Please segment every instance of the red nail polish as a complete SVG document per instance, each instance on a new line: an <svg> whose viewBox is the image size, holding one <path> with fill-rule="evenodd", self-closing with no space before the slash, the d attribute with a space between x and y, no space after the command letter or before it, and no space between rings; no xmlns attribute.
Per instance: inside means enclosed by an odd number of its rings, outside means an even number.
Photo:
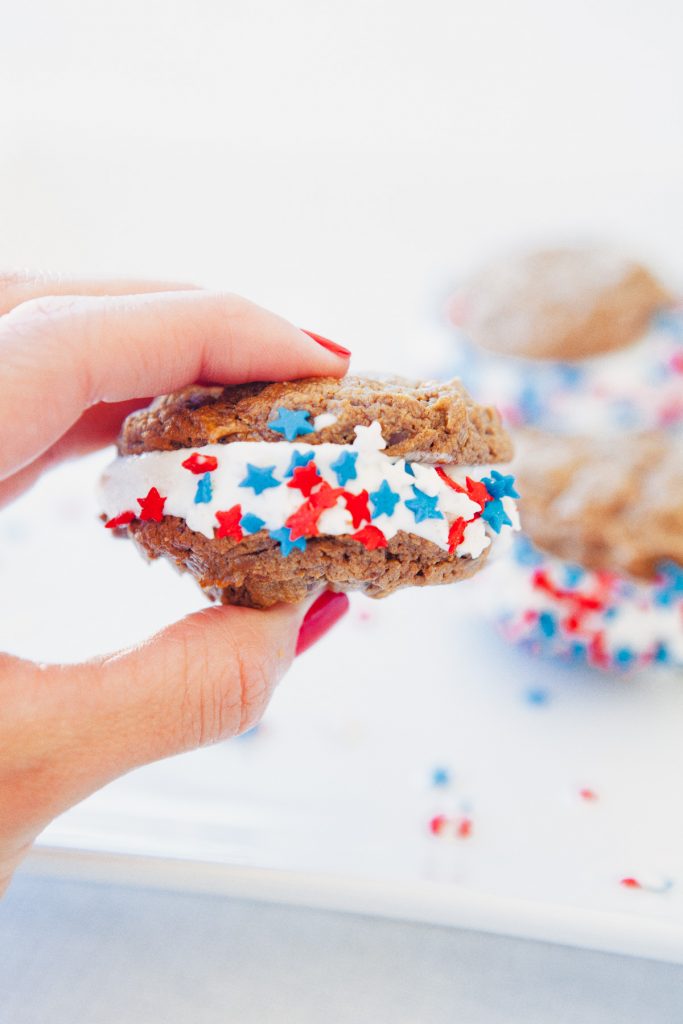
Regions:
<svg viewBox="0 0 683 1024"><path fill-rule="evenodd" d="M346 612L349 606L349 599L345 593L337 593L330 591L325 591L316 599L307 612L301 626L297 641L295 654L299 655L316 643Z"/></svg>
<svg viewBox="0 0 683 1024"><path fill-rule="evenodd" d="M327 350L336 355L347 358L351 356L351 351L335 342L313 332L303 329L301 330Z"/></svg>

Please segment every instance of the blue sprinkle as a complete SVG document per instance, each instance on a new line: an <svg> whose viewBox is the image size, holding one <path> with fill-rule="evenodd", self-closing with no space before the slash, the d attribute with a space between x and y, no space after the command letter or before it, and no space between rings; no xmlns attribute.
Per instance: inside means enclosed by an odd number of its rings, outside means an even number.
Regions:
<svg viewBox="0 0 683 1024"><path fill-rule="evenodd" d="M256 533L265 526L265 521L252 513L247 513L240 519L240 526L245 533L252 534Z"/></svg>
<svg viewBox="0 0 683 1024"><path fill-rule="evenodd" d="M548 690L541 688L532 688L527 691L525 695L526 702L535 706L539 706L547 704L550 699L550 694Z"/></svg>
<svg viewBox="0 0 683 1024"><path fill-rule="evenodd" d="M614 655L614 660L617 665L627 666L634 660L635 656L633 652L627 648L620 648Z"/></svg>
<svg viewBox="0 0 683 1024"><path fill-rule="evenodd" d="M543 635L547 637L551 637L555 635L557 628L555 617L550 613L546 611L539 614L538 625Z"/></svg>
<svg viewBox="0 0 683 1024"><path fill-rule="evenodd" d="M209 503L212 499L212 486L210 473L206 473L198 479L194 500L194 503L198 504L203 503Z"/></svg>
<svg viewBox="0 0 683 1024"><path fill-rule="evenodd" d="M429 496L415 485L412 485L412 490L415 497L405 502L406 506L413 512L416 523L422 522L428 519L443 519L443 513L437 510L438 496Z"/></svg>
<svg viewBox="0 0 683 1024"><path fill-rule="evenodd" d="M291 539L291 530L286 526L274 531L269 531L269 536L280 543L280 551L283 557L287 557L294 548L304 552L306 548L306 537L301 537L293 541Z"/></svg>
<svg viewBox="0 0 683 1024"><path fill-rule="evenodd" d="M567 564L564 568L565 587L573 588L581 581L585 574L585 570L580 566L572 564Z"/></svg>
<svg viewBox="0 0 683 1024"><path fill-rule="evenodd" d="M389 517L393 515L396 504L400 501L400 495L392 490L386 480L383 480L378 490L369 494L370 499L374 506L373 518L377 518L383 514Z"/></svg>
<svg viewBox="0 0 683 1024"><path fill-rule="evenodd" d="M506 512L500 499L495 499L486 503L482 512L482 517L496 533L500 533L502 526L507 525L511 526L512 522ZM410 503L406 502L407 506Z"/></svg>
<svg viewBox="0 0 683 1024"><path fill-rule="evenodd" d="M276 466L264 467L262 468L247 464L247 475L242 482L240 482L239 487L253 489L255 494L259 495L265 490L269 488L280 486L280 482L275 479L273 475Z"/></svg>
<svg viewBox="0 0 683 1024"><path fill-rule="evenodd" d="M407 474L413 477L415 476L414 471L411 464L407 462L405 462L405 466L404 467Z"/></svg>
<svg viewBox="0 0 683 1024"><path fill-rule="evenodd" d="M348 481L357 478L356 462L358 457L358 452L344 451L334 462L330 464L330 468L335 472L339 485L343 488Z"/></svg>
<svg viewBox="0 0 683 1024"><path fill-rule="evenodd" d="M451 775L449 769L443 766L438 766L432 771L431 780L431 784L436 788L449 786L451 780Z"/></svg>
<svg viewBox="0 0 683 1024"><path fill-rule="evenodd" d="M521 535L516 536L513 551L515 560L519 565L534 567L540 565L544 560L542 555L534 546L527 536Z"/></svg>
<svg viewBox="0 0 683 1024"><path fill-rule="evenodd" d="M542 418L543 406L535 390L529 386L523 388L519 395L518 404L525 423L530 424L536 423Z"/></svg>
<svg viewBox="0 0 683 1024"><path fill-rule="evenodd" d="M500 499L506 496L519 499L519 495L514 486L515 479L513 475L504 475L493 469L490 477L483 477L481 482L485 485L492 498L496 499Z"/></svg>
<svg viewBox="0 0 683 1024"><path fill-rule="evenodd" d="M285 478L289 478L293 477L294 471L297 468L307 465L314 457L314 453L310 452L305 454L295 450L292 455L292 457L288 468L284 475Z"/></svg>
<svg viewBox="0 0 683 1024"><path fill-rule="evenodd" d="M559 379L564 386L570 388L575 388L581 383L584 373L583 368L575 364L563 363L557 363L555 367Z"/></svg>
<svg viewBox="0 0 683 1024"><path fill-rule="evenodd" d="M660 643L657 648L654 655L654 661L661 664L669 664L671 660L670 653L668 649L664 643Z"/></svg>
<svg viewBox="0 0 683 1024"><path fill-rule="evenodd" d="M293 441L298 435L312 433L314 429L313 425L309 422L310 412L303 410L291 410L284 407L278 407L278 415L275 419L268 423L268 427L273 431L283 434L287 441Z"/></svg>

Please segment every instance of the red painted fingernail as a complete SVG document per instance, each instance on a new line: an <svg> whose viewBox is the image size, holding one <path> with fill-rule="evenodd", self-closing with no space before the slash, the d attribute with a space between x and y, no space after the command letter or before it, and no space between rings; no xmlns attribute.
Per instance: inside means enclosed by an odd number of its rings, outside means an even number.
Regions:
<svg viewBox="0 0 683 1024"><path fill-rule="evenodd" d="M316 599L307 612L301 626L296 645L296 655L303 653L320 639L347 612L349 605L349 599L345 593L337 593L330 591L325 591Z"/></svg>
<svg viewBox="0 0 683 1024"><path fill-rule="evenodd" d="M335 342L313 332L303 329L301 330L327 350L338 356L345 357L351 357L351 351Z"/></svg>

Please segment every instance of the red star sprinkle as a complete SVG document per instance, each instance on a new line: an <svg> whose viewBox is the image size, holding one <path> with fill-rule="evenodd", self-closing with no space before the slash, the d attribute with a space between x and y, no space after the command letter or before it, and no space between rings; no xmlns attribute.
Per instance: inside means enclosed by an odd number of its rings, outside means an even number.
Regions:
<svg viewBox="0 0 683 1024"><path fill-rule="evenodd" d="M636 878L632 877L625 877L620 880L620 885L626 888L637 889L642 888L641 884Z"/></svg>
<svg viewBox="0 0 683 1024"><path fill-rule="evenodd" d="M448 476L442 467L436 467L437 474L441 479L449 487L457 492L465 494L482 509L487 502L493 500L486 487L482 482L473 480L469 477L466 477L466 487L464 488L459 484Z"/></svg>
<svg viewBox="0 0 683 1024"><path fill-rule="evenodd" d="M294 541L302 537L307 537L318 536L318 520L321 514L322 510L317 508L311 499L305 502L285 521L285 525L290 529L290 541Z"/></svg>
<svg viewBox="0 0 683 1024"><path fill-rule="evenodd" d="M463 542L466 524L466 522L461 516L453 521L449 529L448 539L449 553L453 554L458 546Z"/></svg>
<svg viewBox="0 0 683 1024"><path fill-rule="evenodd" d="M598 799L597 793L593 790L589 788L583 788L579 790L579 795L583 800L590 801L594 801Z"/></svg>
<svg viewBox="0 0 683 1024"><path fill-rule="evenodd" d="M132 511L124 511L123 513L111 519L105 523L105 528L112 529L122 526L127 525L136 518L136 514Z"/></svg>
<svg viewBox="0 0 683 1024"><path fill-rule="evenodd" d="M350 536L355 540L359 542L369 551L387 547L387 539L381 530L374 526L369 525Z"/></svg>
<svg viewBox="0 0 683 1024"><path fill-rule="evenodd" d="M358 528L364 520L370 523L371 517L368 507L368 501L369 495L367 490L364 490L357 495L344 490L343 495L347 510L351 513L353 527Z"/></svg>
<svg viewBox="0 0 683 1024"><path fill-rule="evenodd" d="M429 823L430 832L434 835L439 835L443 830L447 823L447 819L445 815L441 814L432 818Z"/></svg>
<svg viewBox="0 0 683 1024"><path fill-rule="evenodd" d="M472 820L466 817L462 817L457 823L456 832L458 838L468 838L471 836L473 828L473 824Z"/></svg>
<svg viewBox="0 0 683 1024"><path fill-rule="evenodd" d="M237 541L241 541L244 535L240 523L242 516L241 504L237 504L227 511L216 511L215 514L220 526L214 528L214 535L217 539L222 538L231 538Z"/></svg>
<svg viewBox="0 0 683 1024"><path fill-rule="evenodd" d="M305 465L296 467L293 472L292 479L288 482L287 487L292 488L299 489L304 497L308 497L313 489L323 482L313 459Z"/></svg>
<svg viewBox="0 0 683 1024"><path fill-rule="evenodd" d="M145 498L138 498L137 500L141 507L141 510L139 518L143 521L150 521L161 522L164 515L163 511L166 498L161 496L156 488L152 487Z"/></svg>
<svg viewBox="0 0 683 1024"><path fill-rule="evenodd" d="M331 487L326 481L322 481L320 488L310 496L309 500L315 508L319 509L321 512L326 509L334 507L339 497L344 494L343 489Z"/></svg>
<svg viewBox="0 0 683 1024"><path fill-rule="evenodd" d="M218 462L217 458L213 456L203 455L196 452L182 462L182 466L187 469L192 473L197 475L201 475L207 472L212 472L217 468Z"/></svg>

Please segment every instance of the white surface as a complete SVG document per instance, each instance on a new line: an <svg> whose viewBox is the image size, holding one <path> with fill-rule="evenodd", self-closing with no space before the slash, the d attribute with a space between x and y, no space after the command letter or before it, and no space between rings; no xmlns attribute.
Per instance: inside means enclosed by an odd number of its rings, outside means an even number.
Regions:
<svg viewBox="0 0 683 1024"><path fill-rule="evenodd" d="M449 346L437 313L452 281L493 249L528 239L611 236L683 279L680 203L683 157L680 125L682 7L673 0L638 3L457 2L289 3L96 3L40 1L14 6L0 33L0 130L0 263L89 272L166 275L239 291L355 349L355 367L427 373L442 365ZM341 872L346 878L449 878L470 891L624 915L628 922L681 927L681 681L669 677L621 683L559 674L512 659L467 618L468 587L453 592L405 593L360 619L362 604L328 644L307 655L278 694L262 736L147 769L122 781L54 825L48 842ZM145 568L132 550L102 537L91 513L92 467L48 484L50 519L34 499L3 517L1 636L7 647L38 658L75 658L133 641L202 601L189 581L173 581L164 567ZM423 828L436 803L425 779L441 759L453 765L456 801L472 801L476 834L463 845L430 846ZM619 889L618 877L643 871L678 878L678 886L663 896ZM529 684L549 686L553 700L532 708L520 696ZM572 795L581 783L596 787L602 797L596 805L579 804ZM52 568L37 586L26 566L45 556ZM93 557L103 583L92 601Z"/></svg>
<svg viewBox="0 0 683 1024"><path fill-rule="evenodd" d="M277 896L499 930L683 960L683 838L679 810L683 797L683 758L680 741L683 689L680 677L665 673L616 680L527 660L499 642L473 612L473 599L486 600L487 578L481 580L455 587L403 592L382 603L356 599L351 613L327 640L298 661L276 695L260 731L243 739L143 768L108 787L49 826L41 842L64 849L137 854L275 871ZM47 660L76 658L134 641L203 601L189 579L178 579L166 564L145 565L128 543L115 540L97 519L91 484L104 454L53 475L0 518L4 585L0 640L14 652ZM472 837L458 841L431 838L427 824L435 813L466 814L475 822ZM665 893L626 890L618 883L626 875L657 885L671 879L673 887ZM240 892L239 874L213 870L203 884ZM53 583L37 590L25 569L29 549ZM438 764L449 767L454 781L446 791L430 787L431 772ZM103 580L96 605L86 584L93 564ZM548 696L544 705L529 704L526 694L539 688ZM598 801L581 801L577 791L586 785L598 793ZM183 877L199 879L202 870L194 867ZM622 929L611 915L623 915Z"/></svg>

